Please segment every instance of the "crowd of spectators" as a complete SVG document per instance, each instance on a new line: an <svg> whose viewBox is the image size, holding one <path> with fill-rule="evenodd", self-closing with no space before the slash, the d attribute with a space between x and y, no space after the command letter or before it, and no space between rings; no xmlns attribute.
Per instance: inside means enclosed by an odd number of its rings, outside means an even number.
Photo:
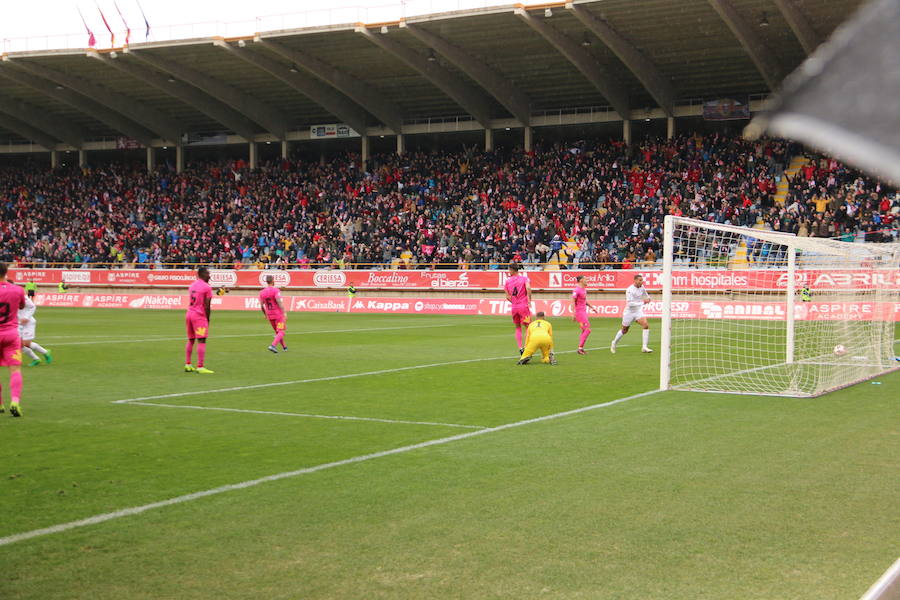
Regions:
<svg viewBox="0 0 900 600"><path fill-rule="evenodd" d="M833 160L817 157L792 180L788 199L782 204L774 201L777 184L797 147L780 140L747 141L735 136L686 134L669 140L651 140L629 148L619 141L561 144L535 151L483 152L473 149L376 156L362 167L354 154L323 162L275 161L251 171L245 162L191 164L181 175L163 167L152 173L122 166L96 166L79 170L0 169L0 259L33 264L70 263L83 265L114 264L152 267L199 263L269 267L372 267L497 268L510 260L533 264L562 261L580 266L656 262L661 256L663 216L672 214L746 226L758 225L801 235L879 240L896 235L900 199L895 192Z"/></svg>

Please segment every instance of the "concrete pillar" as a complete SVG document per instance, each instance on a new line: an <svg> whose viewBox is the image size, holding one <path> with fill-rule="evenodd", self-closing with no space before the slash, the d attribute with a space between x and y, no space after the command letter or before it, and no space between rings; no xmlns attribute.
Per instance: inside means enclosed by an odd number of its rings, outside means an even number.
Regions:
<svg viewBox="0 0 900 600"><path fill-rule="evenodd" d="M667 139L672 139L675 134L675 118L671 116L667 118Z"/></svg>
<svg viewBox="0 0 900 600"><path fill-rule="evenodd" d="M623 140L627 146L631 146L632 142L632 131L631 122L628 118L623 121Z"/></svg>
<svg viewBox="0 0 900 600"><path fill-rule="evenodd" d="M78 165L81 169L87 166L87 160L86 151L82 149L83 150L78 150Z"/></svg>
<svg viewBox="0 0 900 600"><path fill-rule="evenodd" d="M533 147L533 129L529 126L524 127L524 150L529 153Z"/></svg>
<svg viewBox="0 0 900 600"><path fill-rule="evenodd" d="M251 170L257 169L258 165L258 146L256 142L251 141L249 144L249 166Z"/></svg>
<svg viewBox="0 0 900 600"><path fill-rule="evenodd" d="M397 155L403 155L405 152L405 136L401 133L396 136L397 147L396 150Z"/></svg>
<svg viewBox="0 0 900 600"><path fill-rule="evenodd" d="M146 147L146 163L147 171L150 172L154 171L156 167L156 152L155 148L151 147Z"/></svg>
<svg viewBox="0 0 900 600"><path fill-rule="evenodd" d="M55 150L50 152L51 169L57 169L59 165L59 152Z"/></svg>
<svg viewBox="0 0 900 600"><path fill-rule="evenodd" d="M184 148L182 144L176 144L176 173L182 173L184 169L185 160L184 159Z"/></svg>
<svg viewBox="0 0 900 600"><path fill-rule="evenodd" d="M489 128L485 129L484 148L486 152L493 151L494 147L493 138L493 130Z"/></svg>
<svg viewBox="0 0 900 600"><path fill-rule="evenodd" d="M370 138L366 135L361 135L361 156L362 166L364 167L369 158L370 146Z"/></svg>
<svg viewBox="0 0 900 600"><path fill-rule="evenodd" d="M281 143L281 158L285 160L288 159L289 155L289 144L287 140L283 140Z"/></svg>

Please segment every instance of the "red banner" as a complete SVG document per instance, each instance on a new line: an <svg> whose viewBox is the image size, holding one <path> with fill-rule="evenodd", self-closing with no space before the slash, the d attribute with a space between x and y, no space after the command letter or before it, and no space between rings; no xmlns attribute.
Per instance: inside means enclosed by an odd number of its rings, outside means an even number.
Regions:
<svg viewBox="0 0 900 600"><path fill-rule="evenodd" d="M503 299L491 298L433 298L413 299L406 297L358 297L351 300L345 296L285 296L285 307L292 312L340 312L379 314L510 315L510 304ZM81 293L49 294L38 293L35 298L38 306L67 307L154 309L187 309L187 296L162 294L85 294ZM674 301L672 306L674 318L744 320L787 320L784 303L763 302L710 301ZM900 303L852 302L804 302L795 304L795 317L799 320L900 320ZM253 296L226 295L213 297L212 304L214 310L260 310L259 298ZM550 317L569 317L573 316L571 303L568 299L542 300L532 302L532 312L543 311ZM596 317L621 317L624 307L624 300L592 300ZM652 301L644 306L644 314L653 319L661 316L662 302Z"/></svg>
<svg viewBox="0 0 900 600"><path fill-rule="evenodd" d="M266 275L273 275L278 286L285 289L343 289L351 285L361 290L429 290L434 291L485 290L500 291L508 276L506 270L482 271L442 271L412 270L408 271L334 270L224 270L212 270L210 283L215 287L244 288L264 288ZM186 288L196 277L194 271L139 269L131 270L81 269L71 270L49 269L11 269L11 278L20 284L30 280L40 284L58 284L61 280L73 286ZM677 270L673 272L674 287L678 290L783 290L787 284L786 270L768 270ZM526 273L533 290L568 290L575 287L577 276L584 275L589 290L623 290L629 286L637 273L643 275L648 289L661 289L662 271L630 270L587 271L566 270L562 271L530 271ZM900 270L886 271L860 270L801 270L797 272L798 285L806 285L813 289L900 289Z"/></svg>

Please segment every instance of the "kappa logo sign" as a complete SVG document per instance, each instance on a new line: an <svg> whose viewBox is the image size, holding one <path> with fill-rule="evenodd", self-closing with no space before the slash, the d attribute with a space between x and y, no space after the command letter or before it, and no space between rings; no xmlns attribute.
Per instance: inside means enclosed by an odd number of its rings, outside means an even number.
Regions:
<svg viewBox="0 0 900 600"><path fill-rule="evenodd" d="M313 277L313 282L316 287L341 287L345 285L347 281L347 277L343 271L330 271L320 270L315 273Z"/></svg>
<svg viewBox="0 0 900 600"><path fill-rule="evenodd" d="M265 270L260 273L259 278L259 282L260 286L267 286L266 277L270 275L274 277L275 285L279 287L285 287L290 285L291 277L287 271L279 270Z"/></svg>

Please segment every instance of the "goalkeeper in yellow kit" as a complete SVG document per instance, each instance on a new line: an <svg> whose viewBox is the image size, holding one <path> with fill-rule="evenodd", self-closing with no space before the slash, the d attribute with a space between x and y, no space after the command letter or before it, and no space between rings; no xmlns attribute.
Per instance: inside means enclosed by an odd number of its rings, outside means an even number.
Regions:
<svg viewBox="0 0 900 600"><path fill-rule="evenodd" d="M553 351L552 325L544 319L545 313L541 311L536 314L536 319L530 323L528 327L524 350L520 360L516 363L519 365L524 365L528 363L536 350L540 349L542 354L542 363L547 364L556 365L556 360Z"/></svg>

